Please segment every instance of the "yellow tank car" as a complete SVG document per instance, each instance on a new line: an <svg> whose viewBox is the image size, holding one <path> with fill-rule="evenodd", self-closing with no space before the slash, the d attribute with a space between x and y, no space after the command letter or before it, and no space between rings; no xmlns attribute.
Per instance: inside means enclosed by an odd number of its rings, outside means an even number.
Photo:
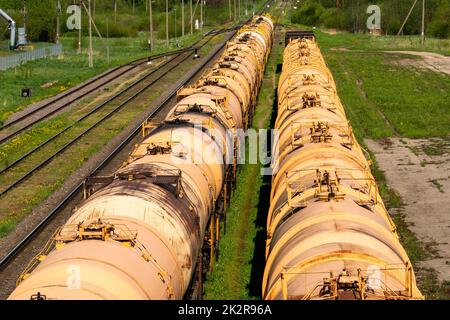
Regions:
<svg viewBox="0 0 450 320"><path fill-rule="evenodd" d="M289 39L284 52L283 65L278 86L278 114L275 125L279 134L273 148L272 155L278 154L274 166L277 170L273 176L269 210L267 219L266 264L263 278L262 295L266 299L421 299L422 295L417 287L411 263L397 236L396 229L381 199L365 153L356 140L346 117L344 108L337 94L334 80L324 60L314 37L299 36Z"/></svg>

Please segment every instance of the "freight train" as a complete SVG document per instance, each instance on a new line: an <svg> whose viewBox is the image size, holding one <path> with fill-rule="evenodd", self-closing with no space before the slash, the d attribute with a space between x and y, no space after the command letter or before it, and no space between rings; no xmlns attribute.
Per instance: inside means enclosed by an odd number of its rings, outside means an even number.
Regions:
<svg viewBox="0 0 450 320"><path fill-rule="evenodd" d="M224 52L211 68L207 70L193 86L180 89L177 95L177 101L163 122L150 130L150 122L143 126L144 138L121 168L112 177L99 177L88 180L85 187L86 200L57 232L45 250L33 260L20 277L18 285L8 299L183 299L191 290L199 267L202 263L201 255L205 237L212 250L216 242L218 233L218 208L225 202L235 171L238 138L226 144L228 134L247 127L251 118L272 43L274 24L268 15L259 15L242 27L226 45ZM229 157L234 161L224 161Z"/></svg>
<svg viewBox="0 0 450 320"><path fill-rule="evenodd" d="M370 170L370 157L356 140L338 95L333 77L326 65L313 33L309 32L291 32L286 34L286 45L283 57L283 64L278 87L278 111L275 127L279 132L271 154L278 155L272 166L278 170L272 177L270 204L267 220L266 263L263 278L262 293L263 299L383 299L421 299L422 295L417 287L411 262L399 241L395 226L383 203Z"/></svg>

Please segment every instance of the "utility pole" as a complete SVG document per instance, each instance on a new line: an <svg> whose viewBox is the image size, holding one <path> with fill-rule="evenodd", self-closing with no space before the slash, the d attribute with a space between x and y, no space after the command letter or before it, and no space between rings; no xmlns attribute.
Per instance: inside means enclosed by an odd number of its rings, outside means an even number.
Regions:
<svg viewBox="0 0 450 320"><path fill-rule="evenodd" d="M181 0L181 6L182 22L182 37L184 37L185 33L185 25L184 8L184 0Z"/></svg>
<svg viewBox="0 0 450 320"><path fill-rule="evenodd" d="M233 19L232 18L232 13L231 4L231 0L228 0L229 8L229 20Z"/></svg>
<svg viewBox="0 0 450 320"><path fill-rule="evenodd" d="M169 22L168 5L168 0L166 0L166 46L169 46Z"/></svg>
<svg viewBox="0 0 450 320"><path fill-rule="evenodd" d="M109 64L110 60L109 43L109 21L107 17L106 20L106 41L107 57L107 61Z"/></svg>
<svg viewBox="0 0 450 320"><path fill-rule="evenodd" d="M81 38L82 32L81 28L82 24L82 15L80 12L80 20L79 24L80 22L78 33L78 48L77 53L80 54L81 52ZM80 10L81 11L82 11L81 0L80 0L79 4Z"/></svg>
<svg viewBox="0 0 450 320"><path fill-rule="evenodd" d="M60 38L60 21L61 7L60 0L58 0L57 3L57 25L56 38L56 42L58 45Z"/></svg>
<svg viewBox="0 0 450 320"><path fill-rule="evenodd" d="M114 0L114 21L117 22L117 0Z"/></svg>
<svg viewBox="0 0 450 320"><path fill-rule="evenodd" d="M241 0L238 0L238 18L240 21L241 15Z"/></svg>
<svg viewBox="0 0 450 320"><path fill-rule="evenodd" d="M200 29L201 33L203 29L203 1L205 0L200 0Z"/></svg>
<svg viewBox="0 0 450 320"><path fill-rule="evenodd" d="M360 5L360 1L358 0L356 0L356 30L358 33L359 29L359 15L360 9L359 11Z"/></svg>
<svg viewBox="0 0 450 320"><path fill-rule="evenodd" d="M176 16L176 8L174 8L174 30L175 42L176 44L177 38L177 31Z"/></svg>
<svg viewBox="0 0 450 320"><path fill-rule="evenodd" d="M190 33L192 36L193 32L193 18L192 5L192 1L194 0L190 0Z"/></svg>
<svg viewBox="0 0 450 320"><path fill-rule="evenodd" d="M89 7L86 7L86 6L82 0L81 0L81 4L84 8L87 13L89 20L89 30L90 46L89 55L90 61L90 66L93 66L93 60L92 39L92 24L95 29L99 38L102 42L106 49L108 55L109 57L109 48L107 42L106 43L93 20L91 13L91 0L88 0Z"/></svg>
<svg viewBox="0 0 450 320"><path fill-rule="evenodd" d="M93 66L93 57L92 38L92 19L90 18L91 16L91 0L88 0L89 21L89 46L88 61L89 67L92 68Z"/></svg>
<svg viewBox="0 0 450 320"><path fill-rule="evenodd" d="M150 34L150 51L154 50L153 35L153 25L152 8L152 0L148 0L149 5L149 14Z"/></svg>
<svg viewBox="0 0 450 320"><path fill-rule="evenodd" d="M412 12L417 3L418 0L415 0L406 17L404 21L397 34L397 36L399 36L403 30L404 27Z"/></svg>
<svg viewBox="0 0 450 320"><path fill-rule="evenodd" d="M27 17L27 12L26 1L24 0L23 7L23 26L25 29L26 31Z"/></svg>
<svg viewBox="0 0 450 320"><path fill-rule="evenodd" d="M422 0L422 24L421 37L422 45L424 45L425 41L425 0Z"/></svg>

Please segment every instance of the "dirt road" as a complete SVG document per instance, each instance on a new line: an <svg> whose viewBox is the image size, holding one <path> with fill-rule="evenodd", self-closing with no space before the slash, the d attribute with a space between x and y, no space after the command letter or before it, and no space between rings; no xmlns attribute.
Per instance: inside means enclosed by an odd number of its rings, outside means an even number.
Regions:
<svg viewBox="0 0 450 320"><path fill-rule="evenodd" d="M432 250L430 259L419 263L423 267L436 269L439 280L450 280L450 141L437 138L425 139L388 138L382 141L364 140L368 147L374 153L380 169L383 171L389 185L393 189L399 194L405 204L401 209L405 214L405 218L411 229L422 242L429 245Z"/></svg>
<svg viewBox="0 0 450 320"><path fill-rule="evenodd" d="M444 73L450 75L450 56L445 56L440 54L428 52L404 51L382 51L385 53L401 54L405 54L417 56L421 57L423 59L402 59L397 61L398 64L405 65L409 65L421 68L427 68L431 70Z"/></svg>

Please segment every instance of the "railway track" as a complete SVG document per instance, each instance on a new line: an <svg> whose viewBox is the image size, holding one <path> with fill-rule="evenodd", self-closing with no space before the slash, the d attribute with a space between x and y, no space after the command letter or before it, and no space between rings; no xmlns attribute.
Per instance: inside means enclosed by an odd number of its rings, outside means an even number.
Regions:
<svg viewBox="0 0 450 320"><path fill-rule="evenodd" d="M7 284L3 283L4 288L11 287L11 278L7 275L13 272L12 278L16 279L19 274L17 271L23 269L28 261L38 252L37 248L41 248L64 219L68 218L76 204L82 200L83 180L73 188L67 194L47 215L10 250L0 261L0 270L2 273L2 278L6 277L10 279L2 280L10 283ZM137 140L141 129L141 121L126 138L109 153L96 167L92 172L94 176L99 173L112 172L125 160L129 152ZM199 76L209 62L220 53L227 40L231 38L232 34L226 36L221 47L213 54L201 65L181 83L161 100L147 116L148 119L153 119L167 106L175 100L177 90L189 83ZM41 238L38 245L35 240L36 236ZM18 254L29 250L30 252L17 256ZM18 264L11 265L16 259ZM60 216L61 211L65 211L64 215ZM7 294L5 291L0 294ZM109 165L112 169L107 169ZM43 229L47 231L42 233ZM57 216L60 218L55 220ZM6 298L6 295L1 298Z"/></svg>
<svg viewBox="0 0 450 320"><path fill-rule="evenodd" d="M62 130L29 151L14 161L4 168L0 170L0 197L14 189L37 171L46 166L55 158L83 138L95 128L102 124L119 111L128 106L139 96L146 94L154 85L160 81L170 72L191 57L190 51L183 51L166 61L158 67L101 103L69 125ZM29 159L38 152L45 152L44 148L50 144L57 144L61 146L55 151L42 158L37 162L29 161L25 163L25 160ZM197 42L198 46L196 48L200 49L210 42L215 35L201 39ZM80 132L79 127L93 118L99 118L85 129ZM19 178L15 173L19 170Z"/></svg>
<svg viewBox="0 0 450 320"><path fill-rule="evenodd" d="M65 109L86 97L90 94L109 84L120 77L122 77L139 67L151 61L173 56L177 56L184 53L193 51L199 48L198 44L206 37L216 35L220 33L216 30L211 30L200 39L188 46L181 49L154 55L144 58L135 60L130 62L113 68L98 76L91 79L75 88L50 99L49 101L30 110L18 113L6 121L0 129L0 145L42 121Z"/></svg>
<svg viewBox="0 0 450 320"><path fill-rule="evenodd" d="M0 261L0 269L1 275L0 282L4 289L0 294L0 299L6 298L15 286L15 281L28 262L38 253L55 231L71 214L76 205L82 201L84 179L75 184L55 206L36 224L2 257ZM94 168L89 176L103 175L112 173L117 169L128 156L129 153L140 138L141 127L143 120L163 119L165 110L175 101L177 92L180 88L194 81L198 78L206 67L220 54L226 43L236 32L230 32L214 50L205 58L204 62L189 72L183 80L175 84L170 91L166 92L159 98L157 102L145 116L145 119L140 119L132 129ZM214 31L214 35L235 30L239 27ZM264 4L263 9L258 12L262 13L265 8ZM272 3L271 0L266 3Z"/></svg>

